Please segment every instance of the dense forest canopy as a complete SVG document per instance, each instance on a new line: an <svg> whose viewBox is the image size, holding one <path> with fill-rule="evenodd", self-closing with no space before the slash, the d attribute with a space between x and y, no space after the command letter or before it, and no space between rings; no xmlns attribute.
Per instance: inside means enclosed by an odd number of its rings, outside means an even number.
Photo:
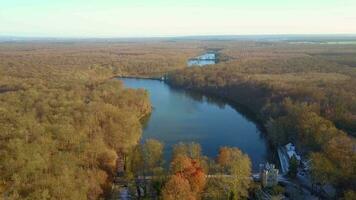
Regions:
<svg viewBox="0 0 356 200"><path fill-rule="evenodd" d="M299 150L312 159L312 173L315 183L326 184L332 184L339 189L340 194L348 190L355 191L356 185L356 155L355 151L356 143L354 138L356 132L356 75L355 60L350 59L350 55L356 55L356 45L329 45L319 44L307 45L303 44L299 45L283 43L246 43L239 45L228 45L219 52L221 57L225 57L226 61L213 66L198 68L190 68L170 73L169 80L170 84L223 97L247 107L254 112L267 130L267 136L271 144L275 146L282 145L292 142L297 144Z"/></svg>
<svg viewBox="0 0 356 200"><path fill-rule="evenodd" d="M75 41L42 42L4 43L0 44L0 61L2 65L9 66L15 65L39 67L50 66L55 66L60 69L69 67L75 70L82 67L101 68L109 69L118 75L129 75L152 76L159 75L168 71L186 67L186 60L205 50L200 46L201 42L178 42L172 41L164 42L152 40L145 40L139 41L131 40L118 42L101 40L97 41Z"/></svg>
<svg viewBox="0 0 356 200"><path fill-rule="evenodd" d="M9 56L2 60L0 80L1 89L0 100L0 180L1 178L0 193L7 199L96 199L110 192L112 180L116 172L118 157L123 156L138 143L141 135L141 127L140 118L149 113L151 109L147 92L142 90L125 89L119 80L107 80L113 74L104 68L93 68L81 66L58 66L32 57L31 52L28 58L25 53L15 57Z"/></svg>
<svg viewBox="0 0 356 200"><path fill-rule="evenodd" d="M163 173L161 155L162 145L155 141L150 141L142 146L137 145L141 135L141 119L152 111L147 91L126 89L120 81L111 78L115 76L156 77L168 74L169 84L223 97L247 107L255 114L267 130L267 136L271 144L276 146L295 141L299 150L312 159L312 173L316 183L330 183L337 187L340 196L353 197L356 186L356 157L355 150L356 120L356 45L346 44L297 44L285 42L267 42L224 40L219 41L207 40L142 39L138 40L109 40L6 42L0 44L0 193L11 199L95 199L105 196L110 190L120 160L128 158L133 177L148 173ZM250 184L245 182L206 181L204 177L207 172L207 161L198 155L199 147L188 154L186 150L192 147L182 145L176 147L176 153L171 163L171 178L158 187L166 199L175 199L177 194L191 199L204 198L203 191L208 191L209 197L247 197ZM237 148L222 147L212 170L216 173L227 173L234 174L237 170L250 175L250 159ZM219 63L213 66L185 68L187 60L206 51L216 51ZM174 190L177 184L182 185L180 194ZM230 188L225 193L221 188ZM192 178L190 173L197 175Z"/></svg>

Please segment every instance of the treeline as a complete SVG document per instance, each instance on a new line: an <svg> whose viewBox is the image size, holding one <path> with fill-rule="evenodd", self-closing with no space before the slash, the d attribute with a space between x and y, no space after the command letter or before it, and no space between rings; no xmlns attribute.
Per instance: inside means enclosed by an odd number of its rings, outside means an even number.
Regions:
<svg viewBox="0 0 356 200"><path fill-rule="evenodd" d="M139 199L146 199L183 200L214 199L242 199L247 198L253 185L251 178L251 162L248 156L242 152L238 148L226 147L221 147L216 158L212 160L202 154L200 145L195 143L180 143L173 146L172 157L168 171L164 165L163 154L164 144L154 139L147 139L144 143L137 146L133 151L128 161L127 173L125 177L130 182L129 186L130 194Z"/></svg>
<svg viewBox="0 0 356 200"><path fill-rule="evenodd" d="M80 41L46 42L0 43L0 63L4 65L14 65L27 67L44 66L55 66L58 68L72 68L74 69L91 67L96 68L105 68L112 71L114 75L123 76L125 75L146 77L151 76L158 76L172 70L185 68L188 59L204 51L201 46L201 42L191 41L193 42L183 42L152 40L118 40L108 41L102 40L97 41Z"/></svg>
<svg viewBox="0 0 356 200"><path fill-rule="evenodd" d="M339 195L355 193L356 187L356 158L355 149L356 143L354 137L356 130L356 91L354 87L356 79L356 72L354 68L314 57L289 58L266 60L254 60L232 61L228 63L221 63L216 66L181 70L170 74L169 83L175 86L196 90L230 99L249 108L267 128L267 136L272 145L278 146L291 142L296 143L299 151L312 158L312 173L315 183L325 184L332 183L339 189Z"/></svg>
<svg viewBox="0 0 356 200"><path fill-rule="evenodd" d="M112 75L111 71L104 68L79 67L75 68L40 65L29 63L19 63L16 59L10 63L1 63L0 70L0 197L6 199L98 199L110 194L112 182L118 167L118 159L123 157L136 146L141 136L141 126L140 119L151 111L148 95L146 91L140 90L125 89L122 83L117 80L108 80Z"/></svg>

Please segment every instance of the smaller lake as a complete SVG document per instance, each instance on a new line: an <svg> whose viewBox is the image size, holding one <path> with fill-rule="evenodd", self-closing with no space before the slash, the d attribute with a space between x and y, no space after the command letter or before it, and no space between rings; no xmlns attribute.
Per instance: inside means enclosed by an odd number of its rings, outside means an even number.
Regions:
<svg viewBox="0 0 356 200"><path fill-rule="evenodd" d="M216 64L216 54L214 53L206 53L199 56L188 60L187 64L189 67L194 66L200 66L211 65Z"/></svg>

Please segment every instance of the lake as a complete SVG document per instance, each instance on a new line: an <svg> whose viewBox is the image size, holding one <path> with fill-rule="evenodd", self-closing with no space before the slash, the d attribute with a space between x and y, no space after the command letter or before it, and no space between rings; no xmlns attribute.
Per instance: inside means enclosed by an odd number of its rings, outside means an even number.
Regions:
<svg viewBox="0 0 356 200"><path fill-rule="evenodd" d="M188 60L187 64L189 67L194 66L200 66L211 65L216 64L216 54L214 53L205 53L199 56Z"/></svg>
<svg viewBox="0 0 356 200"><path fill-rule="evenodd" d="M203 154L213 158L217 155L219 147L224 146L228 146L237 147L249 155L253 164L254 171L258 170L258 164L266 162L267 152L267 144L262 134L257 125L224 101L180 89L172 88L164 82L156 80L125 78L120 78L124 83L126 87L133 88L144 88L149 92L151 101L153 107L153 111L144 128L142 139L143 141L149 138L153 138L162 141L165 145L165 158L169 160L172 149L172 145L182 142L189 142L193 141L201 144L202 148Z"/></svg>

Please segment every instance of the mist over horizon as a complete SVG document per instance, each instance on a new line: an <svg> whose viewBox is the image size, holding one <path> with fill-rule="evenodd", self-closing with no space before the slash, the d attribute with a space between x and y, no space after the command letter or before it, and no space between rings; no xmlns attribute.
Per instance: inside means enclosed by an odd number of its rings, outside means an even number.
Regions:
<svg viewBox="0 0 356 200"><path fill-rule="evenodd" d="M93 38L133 37L137 38L148 37L166 37L228 35L263 35L304 34L356 34L356 15L354 11L356 7L356 2L351 0L328 0L324 1L318 0L311 1L303 0L296 2L276 0L269 1L253 0L248 2L227 0L217 1L192 1L157 0L142 2L129 1L125 0L119 1L108 0L100 1L69 0L59 1L29 0L14 0L3 2L0 14L0 35L6 35L26 37Z"/></svg>

